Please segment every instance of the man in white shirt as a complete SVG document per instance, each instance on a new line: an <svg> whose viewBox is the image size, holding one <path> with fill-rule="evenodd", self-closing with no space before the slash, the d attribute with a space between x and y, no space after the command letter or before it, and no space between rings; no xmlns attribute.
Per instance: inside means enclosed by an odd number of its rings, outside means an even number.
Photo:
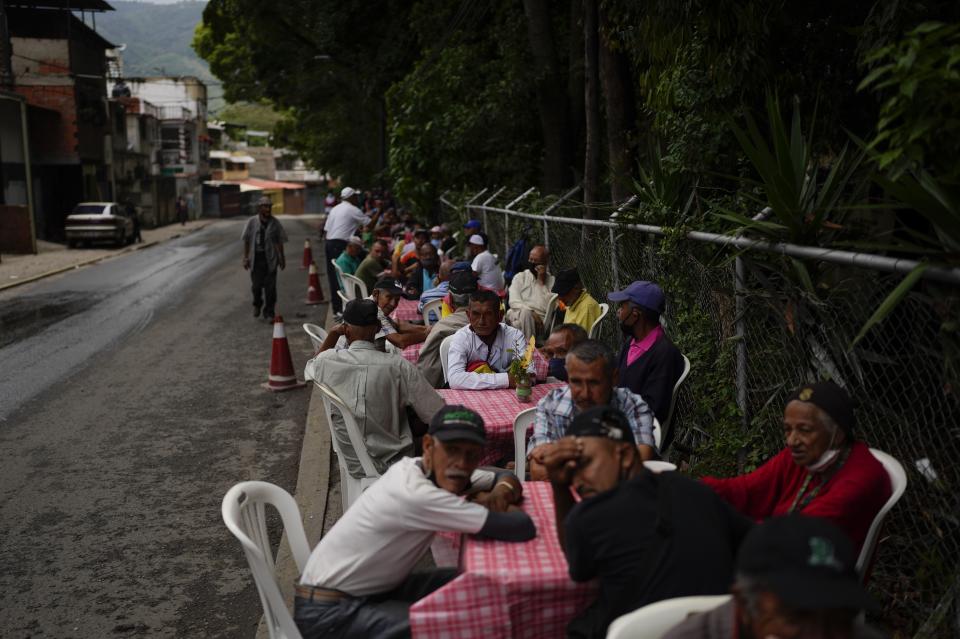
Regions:
<svg viewBox="0 0 960 639"><path fill-rule="evenodd" d="M326 240L324 245L327 264L332 260L336 260L345 248L349 239L357 234L358 227L369 225L379 217L379 212L374 213L372 218L366 215L357 207L358 195L352 187L345 187L341 192L341 202L332 208L327 216L321 236ZM334 312L338 315L342 312L342 303L336 292L339 288L336 273L331 267L326 267Z"/></svg>
<svg viewBox="0 0 960 639"><path fill-rule="evenodd" d="M551 290L555 279L548 271L550 254L543 245L536 245L531 249L525 268L514 275L509 290L509 309L505 317L506 323L523 331L527 339L541 332L547 319L546 313L549 302L553 294Z"/></svg>
<svg viewBox="0 0 960 639"><path fill-rule="evenodd" d="M409 606L454 578L457 572L448 569L412 574L412 569L428 549L437 531L477 534L504 541L526 541L536 536L536 530L530 517L515 506L522 497L522 485L510 472L477 468L486 440L482 417L464 406L446 406L435 415L424 438L422 458L405 458L396 463L357 500L312 551L296 589L294 619L304 639L335 636L341 639L394 639L409 636Z"/></svg>
<svg viewBox="0 0 960 639"><path fill-rule="evenodd" d="M478 275L480 287L501 292L504 288L504 280L502 271L493 255L488 251L488 238L484 232L472 234L468 240L468 249L472 258L472 270Z"/></svg>
<svg viewBox="0 0 960 639"><path fill-rule="evenodd" d="M470 323L453 334L448 354L448 379L450 388L473 390L512 388L516 387L516 379L506 371L511 361L523 357L527 344L521 331L502 323L503 316L499 297L493 291L481 290L471 295L467 316ZM471 372L483 364L494 372ZM536 376L532 361L529 367L531 382Z"/></svg>

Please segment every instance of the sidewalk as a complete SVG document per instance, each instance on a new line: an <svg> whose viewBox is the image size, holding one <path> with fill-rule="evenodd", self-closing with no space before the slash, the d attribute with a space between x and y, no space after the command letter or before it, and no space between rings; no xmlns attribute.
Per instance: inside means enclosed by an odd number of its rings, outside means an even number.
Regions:
<svg viewBox="0 0 960 639"><path fill-rule="evenodd" d="M173 224L154 229L142 229L143 242L139 244L132 244L122 248L103 246L89 248L69 249L66 245L37 240L38 253L33 255L1 254L0 261L0 290L13 287L70 269L75 268L117 255L145 248L167 240L197 231L216 221L214 218L188 221L185 225Z"/></svg>

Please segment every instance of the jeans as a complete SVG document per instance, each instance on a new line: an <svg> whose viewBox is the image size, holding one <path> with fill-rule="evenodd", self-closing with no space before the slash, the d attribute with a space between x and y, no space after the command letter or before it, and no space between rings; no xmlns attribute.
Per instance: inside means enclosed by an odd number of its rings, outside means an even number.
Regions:
<svg viewBox="0 0 960 639"><path fill-rule="evenodd" d="M340 288L336 272L329 260L335 260L344 251L347 244L346 240L329 239L325 241L325 256L327 260L327 264L326 269L331 296L331 302L336 313L342 312L342 302L337 292Z"/></svg>
<svg viewBox="0 0 960 639"><path fill-rule="evenodd" d="M275 316L277 270L269 271L266 259L255 259L250 272L251 276L253 299L253 305L258 308L264 305L263 316L269 318Z"/></svg>
<svg viewBox="0 0 960 639"><path fill-rule="evenodd" d="M349 597L336 601L311 601L299 596L295 598L294 619L304 639L317 639L321 637L335 639L397 639L410 637L409 618L410 605L451 581L457 574L456 569L438 569L428 572L410 574L396 589L385 593L363 597Z"/></svg>

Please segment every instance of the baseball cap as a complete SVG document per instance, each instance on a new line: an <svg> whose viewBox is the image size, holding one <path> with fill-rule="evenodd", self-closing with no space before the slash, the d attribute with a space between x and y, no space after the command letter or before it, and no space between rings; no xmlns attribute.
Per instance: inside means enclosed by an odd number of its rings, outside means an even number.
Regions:
<svg viewBox="0 0 960 639"><path fill-rule="evenodd" d="M480 221L475 219L470 219L464 224L464 228L479 229L483 226Z"/></svg>
<svg viewBox="0 0 960 639"><path fill-rule="evenodd" d="M452 274L459 271L468 271L472 272L472 267L471 262L461 261L456 263L450 268Z"/></svg>
<svg viewBox="0 0 960 639"><path fill-rule="evenodd" d="M356 236L351 236L348 240L348 244L353 244L358 246L363 247L363 241L360 237Z"/></svg>
<svg viewBox="0 0 960 639"><path fill-rule="evenodd" d="M566 435L570 436L593 437L604 437L616 442L635 444L635 439L626 416L620 410L607 406L595 406L577 415L566 430Z"/></svg>
<svg viewBox="0 0 960 639"><path fill-rule="evenodd" d="M620 291L615 291L608 294L608 300L614 302L628 301L660 314L664 313L665 307L665 297L661 288L656 283L645 281L635 281Z"/></svg>
<svg viewBox="0 0 960 639"><path fill-rule="evenodd" d="M451 274L449 281L449 289L451 292L459 295L472 293L478 291L478 280L475 274L471 271L464 271L460 270Z"/></svg>
<svg viewBox="0 0 960 639"><path fill-rule="evenodd" d="M415 236L414 237L422 235L425 236L429 236L430 232L430 231L424 228L420 228L415 230L413 234Z"/></svg>
<svg viewBox="0 0 960 639"><path fill-rule="evenodd" d="M403 294L403 287L392 277L384 277L375 282L373 289L385 291L394 294Z"/></svg>
<svg viewBox="0 0 960 639"><path fill-rule="evenodd" d="M851 399L844 389L832 381L828 380L802 386L789 395L786 400L787 405L792 401L800 401L813 404L828 414L845 433L852 434L856 425L856 420Z"/></svg>
<svg viewBox="0 0 960 639"><path fill-rule="evenodd" d="M347 324L355 326L373 326L381 324L378 318L378 306L373 300L367 299L355 299L349 301L344 308L343 313L343 321Z"/></svg>
<svg viewBox="0 0 960 639"><path fill-rule="evenodd" d="M345 200L351 197L357 193L354 188L348 187L344 187L341 191L340 197Z"/></svg>
<svg viewBox="0 0 960 639"><path fill-rule="evenodd" d="M485 244L484 240L481 234L475 234L471 235L468 241L471 245L484 246Z"/></svg>
<svg viewBox="0 0 960 639"><path fill-rule="evenodd" d="M440 233L444 230L439 226L434 226L430 229L430 233Z"/></svg>
<svg viewBox="0 0 960 639"><path fill-rule="evenodd" d="M437 412L431 420L428 430L428 434L443 442L456 440L473 442L482 445L486 444L486 436L483 419L478 413L462 405L446 405Z"/></svg>
<svg viewBox="0 0 960 639"><path fill-rule="evenodd" d="M556 275L554 284L550 292L560 295L564 295L580 283L580 278L576 268L563 269Z"/></svg>
<svg viewBox="0 0 960 639"><path fill-rule="evenodd" d="M261 196L257 201L257 206L264 206L262 205L272 206L272 202L269 197L265 196Z"/></svg>
<svg viewBox="0 0 960 639"><path fill-rule="evenodd" d="M845 533L827 520L795 513L786 516L774 517L755 527L747 534L739 550L737 561L737 572L760 580L789 607L804 610L840 609L878 611L878 606L862 587L855 569L856 557L852 543Z"/></svg>

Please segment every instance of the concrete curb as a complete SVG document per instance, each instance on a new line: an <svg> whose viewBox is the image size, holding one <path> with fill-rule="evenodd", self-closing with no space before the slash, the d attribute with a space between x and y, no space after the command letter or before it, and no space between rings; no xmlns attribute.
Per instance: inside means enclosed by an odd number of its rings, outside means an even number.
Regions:
<svg viewBox="0 0 960 639"><path fill-rule="evenodd" d="M127 247L114 253L84 260L73 264L39 274L20 280L0 285L0 291L9 289L61 273L79 268L122 255L154 246L160 243L175 239L192 233L207 227L212 221L207 223L190 229L161 240L155 240L138 244L134 244Z"/></svg>

